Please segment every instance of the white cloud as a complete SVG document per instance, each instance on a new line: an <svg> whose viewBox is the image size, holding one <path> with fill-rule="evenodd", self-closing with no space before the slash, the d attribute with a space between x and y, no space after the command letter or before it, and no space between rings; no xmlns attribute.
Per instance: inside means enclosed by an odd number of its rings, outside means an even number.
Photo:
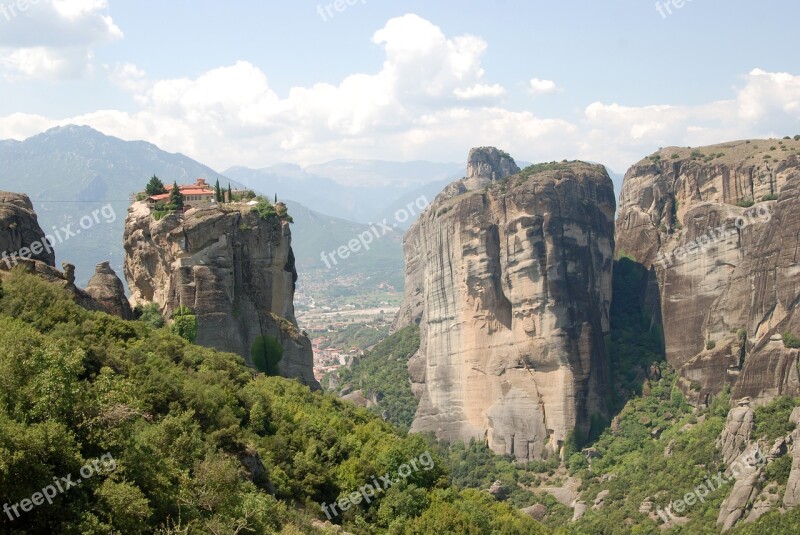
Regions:
<svg viewBox="0 0 800 535"><path fill-rule="evenodd" d="M536 78L532 78L529 83L529 92L533 95L542 95L554 93L560 91L560 89L553 80L547 80Z"/></svg>
<svg viewBox="0 0 800 535"><path fill-rule="evenodd" d="M464 89L458 88L454 89L454 95L460 100L468 101L471 100L494 99L498 97L503 96L506 92L502 86L498 84L489 85L483 84L478 84L472 87Z"/></svg>
<svg viewBox="0 0 800 535"><path fill-rule="evenodd" d="M602 162L620 171L661 145L695 146L735 139L800 133L800 76L787 73L771 73L756 69L743 77L739 88L719 100L692 106L669 104L630 107L620 103L592 102L574 117L545 119L529 110L511 110L502 106L507 90L487 77L481 62L488 45L476 36L448 37L435 25L413 14L390 20L372 39L386 54L377 72L351 74L337 84L323 83L293 88L281 96L271 86L267 74L246 60L211 70L195 78L149 80L144 70L127 63L108 70L111 81L129 91L139 104L138 111L99 110L87 115L54 119L17 114L0 119L0 137L21 138L57 124L84 123L125 139L145 139L171 151L182 152L220 169L233 165L263 166L282 161L313 163L339 158L463 160L471 146L497 145L521 159L539 161L579 158ZM540 80L530 86L546 91L559 91L556 83ZM56 61L44 55L37 62ZM30 57L18 64L36 63Z"/></svg>
<svg viewBox="0 0 800 535"><path fill-rule="evenodd" d="M132 93L140 93L147 90L149 83L146 72L134 64L130 63L118 64L112 69L106 68L109 72L109 79L115 85L123 89Z"/></svg>
<svg viewBox="0 0 800 535"><path fill-rule="evenodd" d="M105 12L108 7L106 0L20 0L0 4L2 31L0 35L0 71L7 80L36 78L45 79L75 77L91 70L94 46L123 38L122 32Z"/></svg>

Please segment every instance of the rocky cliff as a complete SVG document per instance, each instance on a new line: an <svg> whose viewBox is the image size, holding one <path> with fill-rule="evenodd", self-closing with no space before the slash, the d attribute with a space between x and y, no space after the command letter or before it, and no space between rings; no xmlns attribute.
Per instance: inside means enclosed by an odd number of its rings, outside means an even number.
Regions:
<svg viewBox="0 0 800 535"><path fill-rule="evenodd" d="M20 259L25 258L39 261L51 267L55 267L55 254L50 241L46 240L45 235L39 224L31 202L27 195L0 191L0 254L4 254L0 262L0 268L10 269L16 265Z"/></svg>
<svg viewBox="0 0 800 535"><path fill-rule="evenodd" d="M605 415L607 390L606 359L603 337L609 326L615 202L612 183L603 167L579 162L536 165L520 172L508 154L486 147L471 151L467 177L448 186L408 232L404 242L406 261L405 301L397 317L396 328L417 322L421 329L420 351L408 362L414 390L420 402L411 430L419 432L431 431L443 439L485 440L494 451L529 460L557 453L571 432L587 433L592 415Z"/></svg>
<svg viewBox="0 0 800 535"><path fill-rule="evenodd" d="M34 273L48 281L62 287L71 293L76 303L88 310L101 311L127 319L133 319L133 315L127 301L122 283L107 263L100 264L89 288L82 290L75 285L75 266L66 263L62 264L62 271L55 268L55 252L53 248L53 238L46 235L39 225L37 216L28 195L0 191L0 277L14 268L22 268Z"/></svg>
<svg viewBox="0 0 800 535"><path fill-rule="evenodd" d="M729 384L735 398L749 397L758 404L780 395L798 395L800 388L797 367L798 351L783 344L783 333L800 334L800 316L797 312L800 290L800 142L786 139L733 142L699 149L666 148L633 166L625 176L616 228L617 254L631 256L650 270L655 295L646 297L660 304L667 360L680 371L680 385L694 403L702 403Z"/></svg>
<svg viewBox="0 0 800 535"><path fill-rule="evenodd" d="M189 307L197 317L197 344L237 353L251 363L251 350L259 337L274 336L285 350L278 367L281 375L300 379L306 384L317 387L313 374L313 357L310 340L298 330L294 316L293 298L296 279L289 222L274 215L264 218L251 206L240 204L199 207L180 215L173 214L156 221L146 203L138 201L129 208L124 234L125 258L125 275L131 289L133 304L156 302L168 319L179 306Z"/></svg>

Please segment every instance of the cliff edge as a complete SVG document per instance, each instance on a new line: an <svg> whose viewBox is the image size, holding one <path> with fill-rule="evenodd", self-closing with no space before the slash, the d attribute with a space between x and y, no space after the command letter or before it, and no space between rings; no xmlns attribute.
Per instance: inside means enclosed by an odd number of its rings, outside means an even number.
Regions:
<svg viewBox="0 0 800 535"><path fill-rule="evenodd" d="M467 177L448 186L412 227L405 237L406 276L405 299L394 326L398 328L417 322L422 330L420 350L409 362L412 386L420 402L411 431L433 431L440 439L484 440L494 451L524 459L536 459L559 453L571 432L588 433L592 415L606 416L607 366L603 335L608 331L614 243L613 227L615 203L612 183L604 167L580 162L541 164L520 171L509 155L492 148L479 148L470 152Z"/></svg>
<svg viewBox="0 0 800 535"><path fill-rule="evenodd" d="M146 202L136 202L129 209L124 232L125 260L125 276L131 289L133 305L155 301L168 320L180 306L189 308L197 318L197 344L239 354L252 365L252 349L265 337L275 337L283 348L283 356L278 365L281 376L296 378L313 387L319 387L313 375L313 353L308 338L299 332L294 315L293 299L296 276L289 221L274 215L264 217L252 206L245 203L211 204L190 209L184 214L172 213L157 221Z"/></svg>

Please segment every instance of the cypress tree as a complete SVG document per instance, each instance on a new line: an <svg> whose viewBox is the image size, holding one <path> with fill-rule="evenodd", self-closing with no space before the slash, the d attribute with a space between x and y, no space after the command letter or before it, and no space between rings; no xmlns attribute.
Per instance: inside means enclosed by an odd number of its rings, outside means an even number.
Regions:
<svg viewBox="0 0 800 535"><path fill-rule="evenodd" d="M174 182L173 187L170 193L170 203L175 210L182 210L184 207L184 195L181 193L176 181Z"/></svg>

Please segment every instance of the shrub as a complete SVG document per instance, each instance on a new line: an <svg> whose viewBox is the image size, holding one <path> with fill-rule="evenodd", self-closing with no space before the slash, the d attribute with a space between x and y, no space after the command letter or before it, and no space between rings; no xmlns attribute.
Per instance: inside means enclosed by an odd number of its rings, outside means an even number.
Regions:
<svg viewBox="0 0 800 535"><path fill-rule="evenodd" d="M680 157L681 156L677 153L673 153L671 157L673 159L679 159Z"/></svg>
<svg viewBox="0 0 800 535"><path fill-rule="evenodd" d="M166 324L160 310L158 303L148 303L144 305L137 305L135 312L139 320L140 321L155 328L161 328Z"/></svg>
<svg viewBox="0 0 800 535"><path fill-rule="evenodd" d="M269 200L264 197L257 197L258 203L254 206L254 210L258 213L261 219L265 221L278 216L278 214L274 206Z"/></svg>
<svg viewBox="0 0 800 535"><path fill-rule="evenodd" d="M767 194L769 195L764 195L761 199L761 201L773 201L778 199L778 195L776 194Z"/></svg>
<svg viewBox="0 0 800 535"><path fill-rule="evenodd" d="M793 139L796 141L800 141L800 135L795 135Z"/></svg>
<svg viewBox="0 0 800 535"><path fill-rule="evenodd" d="M197 334L197 318L188 307L181 306L173 313L173 321L169 329L175 334L190 342L194 342Z"/></svg>
<svg viewBox="0 0 800 535"><path fill-rule="evenodd" d="M709 340L706 345L706 349L709 350L713 350L716 346L716 342L712 340Z"/></svg>
<svg viewBox="0 0 800 535"><path fill-rule="evenodd" d="M768 481L774 481L781 485L787 483L792 467L792 455L784 455L767 465L764 471L764 475Z"/></svg>
<svg viewBox="0 0 800 535"><path fill-rule="evenodd" d="M747 208L751 207L755 204L754 201L750 200L740 200L735 203L737 207Z"/></svg>
<svg viewBox="0 0 800 535"><path fill-rule="evenodd" d="M787 332L783 334L783 340L785 347L789 348L796 349L800 348L800 338L799 338L791 333Z"/></svg>
<svg viewBox="0 0 800 535"><path fill-rule="evenodd" d="M779 397L766 405L755 408L755 422L753 436L759 438L765 438L770 441L786 435L794 429L795 425L788 420L791 413L796 405L796 401L788 397Z"/></svg>

